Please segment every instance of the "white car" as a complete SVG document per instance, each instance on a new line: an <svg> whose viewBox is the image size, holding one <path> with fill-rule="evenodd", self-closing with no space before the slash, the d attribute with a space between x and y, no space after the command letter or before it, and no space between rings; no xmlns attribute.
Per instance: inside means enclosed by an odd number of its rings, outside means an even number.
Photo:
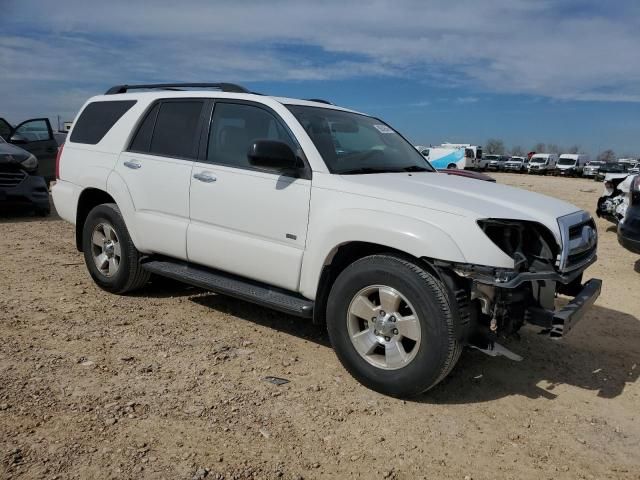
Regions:
<svg viewBox="0 0 640 480"><path fill-rule="evenodd" d="M529 161L528 166L528 174L540 174L545 175L548 173L552 173L555 171L558 158L556 154L541 153L537 153L532 156Z"/></svg>
<svg viewBox="0 0 640 480"><path fill-rule="evenodd" d="M505 162L504 167L504 171L514 171L520 173L526 171L527 167L527 158L520 156L512 156Z"/></svg>
<svg viewBox="0 0 640 480"><path fill-rule="evenodd" d="M257 95L233 84L168 84L112 87L105 95L93 97L83 106L58 157L57 179L52 192L58 214L76 226L75 241L95 282L106 291L121 294L144 286L152 272L325 324L333 346L343 365L365 386L393 396L412 396L433 387L451 371L465 346L473 346L489 354L520 358L496 342L517 332L526 319L557 339L567 332L598 297L602 281L595 279L582 283L582 272L596 260L597 234L590 214L564 201L501 185L437 173L412 145L382 120L323 102ZM557 292L576 297L562 308L554 307Z"/></svg>

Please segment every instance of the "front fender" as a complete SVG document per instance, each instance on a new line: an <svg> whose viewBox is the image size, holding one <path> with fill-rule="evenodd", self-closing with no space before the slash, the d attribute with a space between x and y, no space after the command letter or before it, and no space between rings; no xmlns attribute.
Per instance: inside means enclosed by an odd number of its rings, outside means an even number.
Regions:
<svg viewBox="0 0 640 480"><path fill-rule="evenodd" d="M466 263L467 260L456 242L448 233L433 223L400 214L363 208L351 208L332 212L326 211L310 225L307 246L302 265L300 291L307 298L314 299L323 267L330 262L335 251L342 245L352 242L364 242L377 244L404 252L415 257L428 257L455 262ZM440 212L438 216L447 215Z"/></svg>

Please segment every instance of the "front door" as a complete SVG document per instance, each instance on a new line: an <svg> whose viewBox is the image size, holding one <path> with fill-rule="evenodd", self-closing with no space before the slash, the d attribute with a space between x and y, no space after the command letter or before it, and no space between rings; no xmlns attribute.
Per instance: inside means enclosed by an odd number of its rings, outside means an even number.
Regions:
<svg viewBox="0 0 640 480"><path fill-rule="evenodd" d="M207 152L203 159L194 163L190 195L190 222L187 238L187 250L189 261L223 270L292 290L297 290L307 231L311 180L256 169L250 165L247 156L250 145L257 139L267 139L283 141L297 151L299 147L276 113L258 104L226 101L216 102L209 131Z"/></svg>
<svg viewBox="0 0 640 480"><path fill-rule="evenodd" d="M47 118L39 118L27 120L21 123L11 131L9 138L5 138L6 141L14 144L32 153L38 159L38 174L42 176L47 180L51 180L55 178L55 162L58 145L54 137L50 122Z"/></svg>

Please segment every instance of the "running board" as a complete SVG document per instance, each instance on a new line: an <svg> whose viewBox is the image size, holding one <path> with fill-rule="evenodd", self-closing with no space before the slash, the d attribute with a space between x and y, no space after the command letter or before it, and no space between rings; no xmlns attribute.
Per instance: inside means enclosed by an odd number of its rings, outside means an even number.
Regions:
<svg viewBox="0 0 640 480"><path fill-rule="evenodd" d="M195 286L264 306L278 311L305 318L312 318L314 303L294 292L289 291L227 273L187 263L167 260L151 260L142 263L142 267L151 273L170 278Z"/></svg>

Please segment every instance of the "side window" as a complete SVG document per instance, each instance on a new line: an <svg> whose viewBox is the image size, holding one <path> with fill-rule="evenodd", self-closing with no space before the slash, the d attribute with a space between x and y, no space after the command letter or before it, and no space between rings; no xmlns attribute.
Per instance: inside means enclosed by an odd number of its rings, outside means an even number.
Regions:
<svg viewBox="0 0 640 480"><path fill-rule="evenodd" d="M296 152L297 146L274 115L261 108L249 105L228 103L216 103L214 109L208 144L207 161L214 163L243 168L251 168L247 155L250 145L257 139L276 140L286 143Z"/></svg>
<svg viewBox="0 0 640 480"><path fill-rule="evenodd" d="M28 142L40 141L45 140L50 140L51 136L49 131L49 127L47 123L44 119L40 119L36 120L28 121L19 126L14 133L21 136Z"/></svg>
<svg viewBox="0 0 640 480"><path fill-rule="evenodd" d="M131 143L129 150L132 151L145 153L149 152L153 131L160 106L157 102L148 113L140 125Z"/></svg>
<svg viewBox="0 0 640 480"><path fill-rule="evenodd" d="M129 100L127 101L108 101L94 102L87 105L80 115L73 129L70 139L70 142L96 145L101 140L113 126L136 102L135 100Z"/></svg>
<svg viewBox="0 0 640 480"><path fill-rule="evenodd" d="M186 100L184 101L170 101L161 103L153 131L149 150L151 154L182 158L193 159L197 158L199 134L198 125L204 102L197 100Z"/></svg>

